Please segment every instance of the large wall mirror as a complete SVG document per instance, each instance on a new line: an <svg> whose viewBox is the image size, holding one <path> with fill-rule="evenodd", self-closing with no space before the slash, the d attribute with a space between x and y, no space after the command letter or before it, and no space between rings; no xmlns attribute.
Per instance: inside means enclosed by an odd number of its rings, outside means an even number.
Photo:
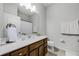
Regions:
<svg viewBox="0 0 79 59"><path fill-rule="evenodd" d="M34 8L36 7L33 5L34 9L33 7L33 10L27 9L23 6L20 6L19 4L18 9L18 15L21 19L20 26L20 32L22 33L29 34L34 32L34 33L38 32L38 26L39 22L38 21L38 17L39 17L37 13L36 13Z"/></svg>
<svg viewBox="0 0 79 59"><path fill-rule="evenodd" d="M18 15L21 19L20 26L20 32L26 34L31 34L33 31L33 18L32 18L34 14L35 13L32 13L28 8L28 10L24 7L20 5L18 7Z"/></svg>
<svg viewBox="0 0 79 59"><path fill-rule="evenodd" d="M31 20L32 15L30 14L31 15L27 14L26 14L22 12L19 10L18 11L18 15L21 19L20 26L20 32L26 34L31 34L33 29L32 28L32 18Z"/></svg>

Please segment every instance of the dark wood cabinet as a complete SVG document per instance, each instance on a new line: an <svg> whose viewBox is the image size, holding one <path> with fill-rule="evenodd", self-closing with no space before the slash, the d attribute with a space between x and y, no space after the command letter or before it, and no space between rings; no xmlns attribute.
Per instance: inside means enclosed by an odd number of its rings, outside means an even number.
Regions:
<svg viewBox="0 0 79 59"><path fill-rule="evenodd" d="M47 38L46 38L44 39L43 39L39 41L33 43L27 46L23 47L19 49L17 49L14 51L4 54L3 56L42 56L46 55L47 51Z"/></svg>

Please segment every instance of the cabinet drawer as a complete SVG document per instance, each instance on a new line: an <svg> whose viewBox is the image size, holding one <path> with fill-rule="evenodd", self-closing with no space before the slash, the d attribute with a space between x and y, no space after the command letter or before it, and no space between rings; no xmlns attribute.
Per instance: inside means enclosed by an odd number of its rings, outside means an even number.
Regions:
<svg viewBox="0 0 79 59"><path fill-rule="evenodd" d="M28 47L23 47L25 48L22 48L18 50L11 53L11 56L23 56L28 55Z"/></svg>
<svg viewBox="0 0 79 59"><path fill-rule="evenodd" d="M32 50L37 48L44 43L42 39L41 41L39 41L30 45L30 51L32 51Z"/></svg>
<svg viewBox="0 0 79 59"><path fill-rule="evenodd" d="M38 56L38 52L39 54L38 49L36 49L30 52L30 56Z"/></svg>

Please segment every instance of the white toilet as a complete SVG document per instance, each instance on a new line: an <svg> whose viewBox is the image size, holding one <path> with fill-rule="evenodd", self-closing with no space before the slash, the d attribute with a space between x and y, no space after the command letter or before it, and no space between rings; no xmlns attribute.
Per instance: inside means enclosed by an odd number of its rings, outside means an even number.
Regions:
<svg viewBox="0 0 79 59"><path fill-rule="evenodd" d="M54 50L54 42L52 41L47 41L48 43L48 50L49 52L53 52Z"/></svg>

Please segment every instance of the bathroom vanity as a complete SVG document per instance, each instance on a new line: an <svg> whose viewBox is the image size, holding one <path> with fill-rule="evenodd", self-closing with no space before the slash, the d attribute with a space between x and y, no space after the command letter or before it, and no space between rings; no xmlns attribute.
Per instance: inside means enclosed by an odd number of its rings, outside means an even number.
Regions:
<svg viewBox="0 0 79 59"><path fill-rule="evenodd" d="M31 39L27 40L21 41L14 43L8 44L0 47L0 55L5 56L42 56L46 55L47 51L47 38L45 36L41 36L38 38L33 39L29 40ZM5 46L5 47L4 48L4 46ZM2 51L2 49L3 49L3 50Z"/></svg>

